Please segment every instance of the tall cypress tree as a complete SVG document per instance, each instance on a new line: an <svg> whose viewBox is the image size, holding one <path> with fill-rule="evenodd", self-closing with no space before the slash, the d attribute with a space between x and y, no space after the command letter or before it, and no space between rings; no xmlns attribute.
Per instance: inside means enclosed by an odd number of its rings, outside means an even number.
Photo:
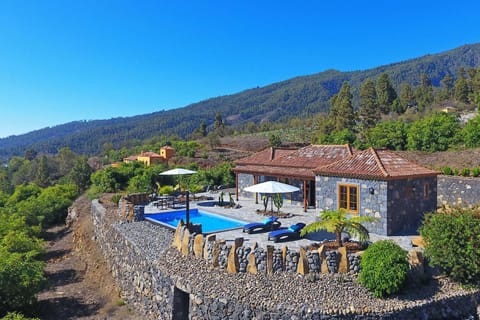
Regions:
<svg viewBox="0 0 480 320"><path fill-rule="evenodd" d="M376 90L377 97L379 106L380 106L380 110L383 114L387 114L392 108L393 103L397 97L397 94L392 84L388 74L384 73L379 76L377 81Z"/></svg>
<svg viewBox="0 0 480 320"><path fill-rule="evenodd" d="M362 129L368 129L374 127L380 119L380 112L377 97L375 85L371 79L366 79L368 80L364 81L361 87L359 96L360 96L359 118Z"/></svg>

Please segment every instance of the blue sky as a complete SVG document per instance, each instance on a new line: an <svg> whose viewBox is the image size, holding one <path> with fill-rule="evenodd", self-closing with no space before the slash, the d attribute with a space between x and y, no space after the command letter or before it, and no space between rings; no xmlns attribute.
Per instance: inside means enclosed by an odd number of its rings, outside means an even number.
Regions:
<svg viewBox="0 0 480 320"><path fill-rule="evenodd" d="M464 44L480 42L478 19L479 0L439 1L422 0L390 1L249 1L224 1L61 0L0 0L0 138L76 120L90 120L142 114L180 107L212 97L224 95L302 75L317 73L331 68L343 71L360 70L455 48Z"/></svg>

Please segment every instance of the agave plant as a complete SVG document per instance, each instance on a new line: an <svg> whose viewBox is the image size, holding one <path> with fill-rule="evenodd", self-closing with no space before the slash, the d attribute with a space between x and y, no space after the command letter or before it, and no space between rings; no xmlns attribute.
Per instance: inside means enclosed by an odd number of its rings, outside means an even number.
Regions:
<svg viewBox="0 0 480 320"><path fill-rule="evenodd" d="M361 242L369 239L369 231L361 223L369 223L377 221L376 218L368 216L354 216L348 217L346 210L342 209L337 210L327 210L321 213L320 216L321 220L309 224L302 230L301 235L303 236L307 234L317 232L321 230L324 230L335 233L336 237L336 241L339 247L343 246L342 237L342 232L346 231L353 236L357 236Z"/></svg>

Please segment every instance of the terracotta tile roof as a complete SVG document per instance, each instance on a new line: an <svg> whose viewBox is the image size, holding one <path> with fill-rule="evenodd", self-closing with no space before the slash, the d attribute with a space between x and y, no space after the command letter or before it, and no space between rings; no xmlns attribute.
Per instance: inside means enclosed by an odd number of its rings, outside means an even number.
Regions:
<svg viewBox="0 0 480 320"><path fill-rule="evenodd" d="M164 146L160 148L163 149L168 149L175 150L173 147L169 146Z"/></svg>
<svg viewBox="0 0 480 320"><path fill-rule="evenodd" d="M335 162L328 165L319 167L314 170L315 174L319 175L362 178L373 179L390 180L404 178L424 176L433 176L439 173L409 161L390 151L386 150L375 150L373 147L368 149L357 153L347 158Z"/></svg>
<svg viewBox="0 0 480 320"><path fill-rule="evenodd" d="M244 165L249 164L258 164L269 165L280 157L284 156L290 153L297 151L297 149L272 148L267 148L250 156L237 160L236 163Z"/></svg>
<svg viewBox="0 0 480 320"><path fill-rule="evenodd" d="M309 179L313 180L315 176L311 168L297 168L293 167L289 168L276 166L254 165L247 165L243 166L238 166L232 170L235 172L241 173L270 176L289 177L294 177L309 180Z"/></svg>
<svg viewBox="0 0 480 320"><path fill-rule="evenodd" d="M323 166L347 157L353 154L351 147L348 145L311 145L304 147L278 158L275 162L276 165L292 167L311 168L315 168L319 166Z"/></svg>
<svg viewBox="0 0 480 320"><path fill-rule="evenodd" d="M147 152L143 152L139 155L136 157L142 157L159 158L163 158L162 156L154 152L150 152L151 151Z"/></svg>
<svg viewBox="0 0 480 320"><path fill-rule="evenodd" d="M352 148L348 145L311 145L298 149L268 148L253 155L236 161L237 167L233 169L235 172L261 175L284 176L288 176L309 179L313 179L315 175L312 169L334 162L352 155Z"/></svg>
<svg viewBox="0 0 480 320"><path fill-rule="evenodd" d="M138 156L130 156L125 158L124 159L124 160L131 161L136 161L138 158Z"/></svg>

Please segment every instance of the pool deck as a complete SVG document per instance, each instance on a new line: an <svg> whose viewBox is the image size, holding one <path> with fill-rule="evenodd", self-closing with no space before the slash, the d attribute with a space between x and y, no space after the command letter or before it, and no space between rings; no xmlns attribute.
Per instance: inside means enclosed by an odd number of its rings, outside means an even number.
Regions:
<svg viewBox="0 0 480 320"><path fill-rule="evenodd" d="M238 229L216 233L218 239L224 239L225 241L233 243L236 238L244 237L244 246L252 245L256 242L258 246L265 247L268 245L272 245L278 248L285 246L292 249L298 249L301 247L306 247L314 243L320 242L326 239L334 239L334 235L326 232L321 232L308 235L304 238L295 240L289 240L276 243L268 240L268 232L264 232L252 234L243 233L241 228ZM218 193L205 193L200 195L211 196L214 200L198 201L190 201L190 209L196 208L228 217L241 220L248 222L261 222L267 217L257 213L256 209L263 209L263 203L256 204L253 198L240 198L236 203L240 206L238 209L218 207L211 205L218 200ZM280 211L283 213L289 213L291 217L285 218L278 218L281 223L281 228L287 228L291 225L301 222L307 224L311 223L317 220L320 212L318 209L309 209L305 213L302 206L285 202ZM384 239L392 239L405 249L411 249L411 242L409 236L388 237L370 233L370 239L373 241ZM158 213L163 211L152 205L145 206L145 213ZM270 203L268 208L270 209Z"/></svg>

